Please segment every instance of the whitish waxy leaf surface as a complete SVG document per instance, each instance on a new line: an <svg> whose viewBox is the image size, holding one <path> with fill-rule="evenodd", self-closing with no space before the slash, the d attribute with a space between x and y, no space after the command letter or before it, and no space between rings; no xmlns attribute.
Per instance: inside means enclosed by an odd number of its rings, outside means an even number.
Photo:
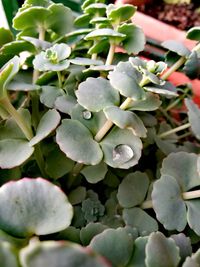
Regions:
<svg viewBox="0 0 200 267"><path fill-rule="evenodd" d="M133 247L133 240L131 236L127 233L125 229L121 228L117 228L119 229L108 229L97 235L93 238L90 244L90 247L95 251L106 258L111 262L113 267L124 266L127 264L131 256L132 251Z"/></svg>
<svg viewBox="0 0 200 267"><path fill-rule="evenodd" d="M87 35L85 36L85 40L91 40L98 39L104 37L108 37L113 39L117 39L121 40L125 38L126 36L127 35L118 32L112 29L108 28L103 28L105 29L98 29L93 31Z"/></svg>
<svg viewBox="0 0 200 267"><path fill-rule="evenodd" d="M121 25L118 29L119 32L126 35L126 37L122 42L123 46L128 53L129 54L137 54L142 51L144 50L145 42L145 37L144 33L141 28L133 24L128 24L124 23L126 24Z"/></svg>
<svg viewBox="0 0 200 267"><path fill-rule="evenodd" d="M162 233L158 232L156 233L152 233L149 237L146 247L146 257L145 262L147 267L177 267L179 263L180 260L179 251L178 247L176 245L174 240L170 238L166 238Z"/></svg>
<svg viewBox="0 0 200 267"><path fill-rule="evenodd" d="M153 207L156 213L157 219L163 224L165 228L169 230L173 230L175 229L179 231L181 231L185 228L187 223L186 208L184 201L182 197L182 193L180 187L177 182L176 179L168 175L162 175L162 176L159 180L154 183L152 195Z"/></svg>
<svg viewBox="0 0 200 267"><path fill-rule="evenodd" d="M93 237L102 232L106 229L108 228L108 227L100 223L88 223L86 226L81 229L80 234L80 238L83 245L85 246L89 245L89 244Z"/></svg>
<svg viewBox="0 0 200 267"><path fill-rule="evenodd" d="M72 207L68 200L66 195L56 186L41 178L33 179L25 178L18 181L5 184L0 188L0 228L6 232L14 236L23 237L31 236L35 234L38 235L44 235L60 231L64 229L70 225L73 213Z"/></svg>
<svg viewBox="0 0 200 267"><path fill-rule="evenodd" d="M78 90L76 92L78 103L90 111L98 112L99 111L109 106L111 106L118 105L120 100L119 98L119 94L110 84L108 80L101 78L89 78L84 82L82 82L79 86Z"/></svg>
<svg viewBox="0 0 200 267"><path fill-rule="evenodd" d="M34 148L30 146L29 147L29 142L23 139L5 139L0 141L0 168L5 169L10 169L20 165L26 161L33 153L34 152Z"/></svg>
<svg viewBox="0 0 200 267"><path fill-rule="evenodd" d="M124 111L117 107L109 107L103 110L108 120L110 120L120 128L124 129L127 128L132 130L134 134L135 135L141 137L146 137L146 133L147 131L142 121L137 115L130 111Z"/></svg>
<svg viewBox="0 0 200 267"><path fill-rule="evenodd" d="M110 267L110 265L105 262L101 257L85 250L79 245L68 242L63 242L48 241L44 242L40 242L32 244L20 251L20 261L23 267L37 267L41 266L56 267Z"/></svg>
<svg viewBox="0 0 200 267"><path fill-rule="evenodd" d="M59 123L61 118L59 113L55 110L50 110L46 112L41 119L39 124L37 128L36 135L30 140L29 144L32 146L33 146L38 143L46 137L54 130L55 130Z"/></svg>
<svg viewBox="0 0 200 267"><path fill-rule="evenodd" d="M96 183L104 179L105 176L107 172L107 165L103 162L102 162L98 164L93 166L88 166L84 167L84 168L81 172L89 183Z"/></svg>
<svg viewBox="0 0 200 267"><path fill-rule="evenodd" d="M195 199L193 200L187 201L185 202L188 210L187 214L187 218L189 226L195 231L197 235L200 235L200 223L199 219L200 213L200 203L199 199Z"/></svg>
<svg viewBox="0 0 200 267"><path fill-rule="evenodd" d="M186 98L185 103L188 110L188 118L191 125L192 131L196 137L197 138L200 140L200 110L196 104L191 100Z"/></svg>
<svg viewBox="0 0 200 267"><path fill-rule="evenodd" d="M78 121L66 119L64 120L63 120L61 125L57 130L56 140L62 151L71 159L80 163L83 163L87 165L94 165L98 164L101 160L103 156L103 154L98 143L94 141L92 136L89 130L82 124Z"/></svg>
<svg viewBox="0 0 200 267"><path fill-rule="evenodd" d="M112 167L117 168L127 169L137 164L139 159L140 159L142 146L142 142L141 141L138 137L134 136L131 130L125 129L114 128L100 143L104 154L104 160L108 165Z"/></svg>
<svg viewBox="0 0 200 267"><path fill-rule="evenodd" d="M140 204L144 201L149 185L149 181L148 176L144 173L137 171L138 172L128 174L122 181L120 185L119 185L117 197L121 206L127 208L133 207Z"/></svg>
<svg viewBox="0 0 200 267"><path fill-rule="evenodd" d="M163 41L162 46L165 47L167 49L176 53L180 56L189 56L190 52L190 50L180 42L173 40L168 40L164 42Z"/></svg>
<svg viewBox="0 0 200 267"><path fill-rule="evenodd" d="M134 248L133 252L132 257L129 263L130 267L146 267L145 262L145 257L146 257L145 253L145 249L148 239L148 237L139 237L135 240L134 244Z"/></svg>
<svg viewBox="0 0 200 267"><path fill-rule="evenodd" d="M1 265L4 267L18 267L18 263L17 256L15 254L14 248L12 247L10 243L1 241L0 244L0 255Z"/></svg>

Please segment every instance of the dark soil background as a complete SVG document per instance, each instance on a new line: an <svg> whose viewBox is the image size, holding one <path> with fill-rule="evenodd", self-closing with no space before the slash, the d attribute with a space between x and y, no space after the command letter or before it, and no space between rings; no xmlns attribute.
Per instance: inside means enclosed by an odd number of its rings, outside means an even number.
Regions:
<svg viewBox="0 0 200 267"><path fill-rule="evenodd" d="M195 26L200 26L200 0L195 1L194 3L188 4L181 4L177 5L171 4L166 4L163 2L159 0L159 4L156 0L151 3L146 4L138 7L138 10L142 12L168 24L172 25L181 30L187 30L192 27Z"/></svg>

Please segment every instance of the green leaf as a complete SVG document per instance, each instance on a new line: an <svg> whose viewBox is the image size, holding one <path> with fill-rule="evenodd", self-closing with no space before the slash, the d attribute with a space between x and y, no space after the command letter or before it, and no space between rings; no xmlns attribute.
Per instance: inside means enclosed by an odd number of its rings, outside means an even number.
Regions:
<svg viewBox="0 0 200 267"><path fill-rule="evenodd" d="M186 36L187 38L193 40L200 41L200 26L195 26L197 27L193 27L187 31L187 35Z"/></svg>
<svg viewBox="0 0 200 267"><path fill-rule="evenodd" d="M186 212L186 207L183 199L181 190L176 179L169 175L166 174L161 176L161 178L154 183L153 188L152 197L153 207L156 213L157 218L163 225L166 229L171 230L175 230L181 231L185 228L187 223ZM178 165L175 167L178 168Z"/></svg>
<svg viewBox="0 0 200 267"><path fill-rule="evenodd" d="M199 235L200 235L200 226L199 219L198 219L200 215L200 203L199 199L197 199L188 201L185 202L187 207L188 212L187 213L187 217L188 223L192 230Z"/></svg>
<svg viewBox="0 0 200 267"><path fill-rule="evenodd" d="M174 52L180 56L184 56L186 57L190 55L190 51L185 45L180 42L173 40L166 40L168 41L164 41L162 44L163 47L173 52Z"/></svg>
<svg viewBox="0 0 200 267"><path fill-rule="evenodd" d="M133 248L133 241L132 239L126 231L126 230L122 228L117 228L119 229L108 229L97 235L93 238L89 246L96 252L108 259L112 264L113 267L115 267L126 266L131 256Z"/></svg>
<svg viewBox="0 0 200 267"><path fill-rule="evenodd" d="M145 42L146 42L144 33L140 27L133 24L132 23L128 24L124 24L118 27L118 31L121 33L126 35L126 38L122 41L122 45L129 55L132 54L137 54L142 51L144 50Z"/></svg>
<svg viewBox="0 0 200 267"><path fill-rule="evenodd" d="M8 29L6 29L2 27L0 29L0 49L4 44L9 43L13 41L13 36L12 32Z"/></svg>
<svg viewBox="0 0 200 267"><path fill-rule="evenodd" d="M131 130L125 129L114 128L103 140L100 144L102 148L104 155L104 162L108 164L110 166L116 168L127 169L137 164L139 159L140 159L141 154L142 144L141 140L137 137L133 135Z"/></svg>
<svg viewBox="0 0 200 267"><path fill-rule="evenodd" d="M108 28L104 28L102 29L98 29L94 30L88 34L86 35L84 39L87 40L93 40L98 39L103 37L107 37L111 39L123 40L126 36L127 35L118 32L112 29Z"/></svg>
<svg viewBox="0 0 200 267"><path fill-rule="evenodd" d="M108 228L108 227L100 223L96 223L90 222L92 223L89 223L84 227L81 229L80 234L81 243L85 246L89 245L89 244L93 238L95 236L101 233L106 229Z"/></svg>
<svg viewBox="0 0 200 267"><path fill-rule="evenodd" d="M200 123L199 125L200 119L200 110L196 104L191 100L189 99L185 99L185 103L188 110L187 115L188 113L188 118L191 125L192 132L193 132L196 138L200 140Z"/></svg>
<svg viewBox="0 0 200 267"><path fill-rule="evenodd" d="M71 204L74 205L80 204L86 197L86 188L82 186L80 186L76 188L69 193L68 197Z"/></svg>
<svg viewBox="0 0 200 267"><path fill-rule="evenodd" d="M115 22L115 21L119 24L121 22L127 21L127 20L131 19L131 18L134 14L136 12L137 8L136 6L126 4L122 6L116 6L112 4L111 4L107 6L107 17L113 21Z"/></svg>
<svg viewBox="0 0 200 267"><path fill-rule="evenodd" d="M2 55L3 54L13 55L18 55L22 52L26 51L34 54L35 50L34 46L30 43L26 41L21 40L17 40L6 44L2 47L0 51Z"/></svg>
<svg viewBox="0 0 200 267"><path fill-rule="evenodd" d="M69 119L64 119L66 120L63 120L61 125L57 130L56 141L60 147L60 148L68 157L77 162L86 164L87 165L96 165L102 160L103 154L98 143L94 141L92 136L89 130L82 124L78 121Z"/></svg>
<svg viewBox="0 0 200 267"><path fill-rule="evenodd" d="M0 73L0 99L5 94L5 90L7 89L8 82L9 83L17 73L19 71L20 65L20 60L18 56L16 56L10 60L1 68Z"/></svg>
<svg viewBox="0 0 200 267"><path fill-rule="evenodd" d="M198 55L196 51L193 51L190 55L185 63L183 70L190 79L196 79L200 78L200 58L198 58Z"/></svg>
<svg viewBox="0 0 200 267"><path fill-rule="evenodd" d="M22 39L30 43L38 50L45 50L51 47L52 45L51 43L43 40L39 40L39 39L27 36L23 36Z"/></svg>
<svg viewBox="0 0 200 267"><path fill-rule="evenodd" d="M40 99L41 103L48 107L49 108L53 108L55 107L55 103L58 97L63 95L63 90L54 86L50 86L48 85L46 86L42 86L41 89L42 89L40 95Z"/></svg>
<svg viewBox="0 0 200 267"><path fill-rule="evenodd" d="M103 78L99 77L100 78L89 78L84 82L81 83L76 93L78 103L87 109L87 110L97 112L109 106L119 105L119 93L110 85L109 81Z"/></svg>
<svg viewBox="0 0 200 267"><path fill-rule="evenodd" d="M29 141L30 146L34 146L46 137L53 131L55 130L59 123L61 118L59 113L54 109L46 112L41 119L37 128L36 133L36 135Z"/></svg>
<svg viewBox="0 0 200 267"><path fill-rule="evenodd" d="M182 266L183 267L197 267L200 265L195 261L196 260L190 257L187 257L185 261Z"/></svg>
<svg viewBox="0 0 200 267"><path fill-rule="evenodd" d="M157 109L158 109L162 102L160 101L159 96L156 95L152 93L148 92L145 95L145 99L143 100L136 100L132 101L128 107L129 110L146 111L153 111Z"/></svg>
<svg viewBox="0 0 200 267"><path fill-rule="evenodd" d="M123 218L126 224L132 227L137 229L140 235L148 235L152 232L154 232L158 230L158 225L157 221L150 216L144 211L140 208L136 207L135 208L123 209Z"/></svg>
<svg viewBox="0 0 200 267"><path fill-rule="evenodd" d="M120 128L123 129L127 128L132 130L134 135L141 137L146 137L146 133L147 131L142 121L137 115L130 111L124 111L117 107L109 107L103 110L108 120L112 121L112 122Z"/></svg>
<svg viewBox="0 0 200 267"><path fill-rule="evenodd" d="M85 166L81 171L81 172L89 183L95 184L104 179L108 169L107 170L107 166L104 162L100 162L99 164L92 166Z"/></svg>
<svg viewBox="0 0 200 267"><path fill-rule="evenodd" d="M145 262L147 267L161 267L159 266L166 267L177 267L179 263L180 260L179 251L178 247L176 245L174 240L170 238L166 238L162 233L158 232L156 233L152 233L149 237L146 247L146 257Z"/></svg>
<svg viewBox="0 0 200 267"><path fill-rule="evenodd" d="M173 91L174 87L170 88L166 83L166 87L165 85L161 86L162 85L157 85L151 84L153 85L144 86L144 89L148 91L149 92L150 92L162 95L167 96L177 97L178 95L176 91Z"/></svg>
<svg viewBox="0 0 200 267"><path fill-rule="evenodd" d="M56 34L60 35L64 35L68 33L73 29L73 25L74 17L71 9L67 7L62 4L52 4L48 9L50 12L50 14L47 19L45 23L46 29L49 30L49 29L53 30Z"/></svg>
<svg viewBox="0 0 200 267"><path fill-rule="evenodd" d="M8 169L13 168L20 165L26 161L33 153L34 152L34 148L30 146L28 141L21 139L5 139L0 141L0 168L4 169Z"/></svg>
<svg viewBox="0 0 200 267"><path fill-rule="evenodd" d="M148 237L140 237L135 240L133 253L130 261L128 265L128 267L146 267L145 262L145 257L146 257L145 253L145 249L148 239Z"/></svg>
<svg viewBox="0 0 200 267"><path fill-rule="evenodd" d="M13 80L13 81L10 82L7 87L7 90L18 91L22 91L26 92L31 91L35 91L40 89L40 86L33 84L31 84L23 82Z"/></svg>
<svg viewBox="0 0 200 267"><path fill-rule="evenodd" d="M119 186L117 196L119 203L122 207L129 208L139 205L144 201L149 185L149 181L148 176L144 173L138 171L136 172L128 174L125 178L124 178Z"/></svg>
<svg viewBox="0 0 200 267"><path fill-rule="evenodd" d="M46 241L44 242L36 242L24 248L20 252L20 261L22 266L35 267L39 267L38 263L42 266L55 267L59 267L63 266L68 267L109 267L110 265L101 257L95 254L91 251L89 251L77 244L72 243L63 241L62 242L58 241L59 242L53 241Z"/></svg>
<svg viewBox="0 0 200 267"><path fill-rule="evenodd" d="M103 16L106 12L106 7L108 6L102 3L95 3L88 5L84 10L84 12L90 14L94 15L98 14L98 16Z"/></svg>
<svg viewBox="0 0 200 267"><path fill-rule="evenodd" d="M23 30L34 27L39 30L39 27L44 27L46 19L50 14L51 12L47 9L43 7L35 6L29 8L17 13L13 20L13 27L17 30Z"/></svg>
<svg viewBox="0 0 200 267"><path fill-rule="evenodd" d="M103 61L98 60L94 60L87 58L75 57L77 58L71 59L70 58L70 62L73 64L84 66L91 65L102 65L103 63Z"/></svg>
<svg viewBox="0 0 200 267"><path fill-rule="evenodd" d="M52 178L57 179L70 172L72 169L74 165L74 163L71 159L67 158L65 154L57 147L55 147L51 152L50 151L46 157L45 166L45 168L48 175Z"/></svg>
<svg viewBox="0 0 200 267"><path fill-rule="evenodd" d="M59 111L67 114L71 114L72 110L75 106L77 103L76 99L74 99L76 98L69 95L64 95L62 96L57 97L55 102L54 105L55 103L55 108L59 110Z"/></svg>
<svg viewBox="0 0 200 267"><path fill-rule="evenodd" d="M0 242L0 255L1 265L4 267L19 267L17 257L15 249L12 247L10 243L3 241L5 242Z"/></svg>
<svg viewBox="0 0 200 267"><path fill-rule="evenodd" d="M172 238L175 242L177 247L179 247L180 253L179 252L181 259L181 261L183 261L187 258L185 257L191 256L192 252L192 247L190 238L185 235L186 234L180 233L179 234L175 234L170 236L170 238Z"/></svg>
<svg viewBox="0 0 200 267"><path fill-rule="evenodd" d="M120 62L114 69L114 71L110 72L108 76L109 79L112 86L117 90L124 96L132 98L134 100L139 100L143 98L144 96L144 92L143 88L139 86L139 83L142 78L141 74L134 68L132 66L129 62Z"/></svg>
<svg viewBox="0 0 200 267"><path fill-rule="evenodd" d="M0 225L1 229L12 235L20 237L25 237L35 235L44 235L60 231L68 227L71 222L73 212L72 207L64 193L59 188L48 181L40 178L34 179L25 178L18 181L14 181L3 185L0 189Z"/></svg>
<svg viewBox="0 0 200 267"><path fill-rule="evenodd" d="M198 156L194 154L185 152L178 152L176 153L171 153L168 157L164 159L162 166L161 173L163 175L168 175L174 177L177 181L180 187L182 192L185 192L195 187L200 185L200 178L197 169L197 162Z"/></svg>
<svg viewBox="0 0 200 267"><path fill-rule="evenodd" d="M89 54L91 55L96 53L97 54L98 54L104 51L108 51L109 47L109 41L105 38L101 40L100 40L96 43L94 43L92 47L89 48L88 53Z"/></svg>
<svg viewBox="0 0 200 267"><path fill-rule="evenodd" d="M83 14L79 16L74 20L74 25L78 27L81 27L88 26L89 23L92 17L92 15L90 14Z"/></svg>

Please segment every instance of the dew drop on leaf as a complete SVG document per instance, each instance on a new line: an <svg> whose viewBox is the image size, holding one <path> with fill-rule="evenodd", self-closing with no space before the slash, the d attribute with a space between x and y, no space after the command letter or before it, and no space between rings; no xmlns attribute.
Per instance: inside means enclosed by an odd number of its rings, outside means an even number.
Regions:
<svg viewBox="0 0 200 267"><path fill-rule="evenodd" d="M122 164L128 161L134 156L134 152L130 146L122 144L121 144L117 146L113 149L113 161L117 164Z"/></svg>
<svg viewBox="0 0 200 267"><path fill-rule="evenodd" d="M83 118L87 120L91 119L92 115L92 113L90 111L86 110L82 112L82 114Z"/></svg>

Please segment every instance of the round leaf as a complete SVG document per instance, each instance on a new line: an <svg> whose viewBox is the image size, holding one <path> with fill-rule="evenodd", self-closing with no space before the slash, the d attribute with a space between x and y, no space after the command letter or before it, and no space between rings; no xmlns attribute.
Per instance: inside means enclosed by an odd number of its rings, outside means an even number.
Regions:
<svg viewBox="0 0 200 267"><path fill-rule="evenodd" d="M200 235L200 226L199 219L198 219L200 215L200 203L199 199L195 199L195 200L186 201L187 209L188 209L187 216L188 223L192 230L196 232L194 233L197 233L197 235Z"/></svg>
<svg viewBox="0 0 200 267"><path fill-rule="evenodd" d="M1 265L4 267L18 267L18 263L17 256L15 255L16 253L13 247L7 242L0 242L0 255Z"/></svg>
<svg viewBox="0 0 200 267"><path fill-rule="evenodd" d="M127 128L132 130L134 134L135 135L141 137L146 137L146 133L147 131L141 119L135 114L133 112L121 110L120 108L116 107L109 107L103 110L108 120L110 120L120 128L123 129Z"/></svg>
<svg viewBox="0 0 200 267"><path fill-rule="evenodd" d="M133 241L129 234L127 233L125 229L121 228L117 228L119 229L108 229L97 235L93 238L90 244L90 246L93 250L106 258L111 262L113 267L124 266L127 264L131 256L133 247Z"/></svg>
<svg viewBox="0 0 200 267"><path fill-rule="evenodd" d="M116 39L116 38L121 40L125 38L126 36L127 35L118 32L112 29L108 28L105 28L101 29L97 29L93 31L86 35L84 39L87 40L93 40L98 39L104 37L108 37L112 39Z"/></svg>
<svg viewBox="0 0 200 267"><path fill-rule="evenodd" d="M56 267L63 267L61 266L70 267L109 267L111 266L105 262L100 256L98 256L91 251L88 251L79 245L64 241L60 242L50 241L44 242L36 242L21 250L20 255L20 261L23 267L37 267L41 266Z"/></svg>
<svg viewBox="0 0 200 267"><path fill-rule="evenodd" d="M183 70L190 79L196 79L200 78L200 58L198 58L198 55L196 51L193 51L190 55L185 63Z"/></svg>
<svg viewBox="0 0 200 267"><path fill-rule="evenodd" d="M122 181L120 185L119 185L117 197L120 205L123 207L128 208L133 207L140 204L144 201L149 185L149 181L148 176L144 173L137 171L138 172L128 174Z"/></svg>
<svg viewBox="0 0 200 267"><path fill-rule="evenodd" d="M135 6L126 4L122 6L116 6L112 4L110 4L107 8L107 17L110 19L114 21L121 22L129 20L134 14L135 13L137 8Z"/></svg>
<svg viewBox="0 0 200 267"><path fill-rule="evenodd" d="M90 111L94 111L97 112L109 106L111 106L118 105L120 100L119 97L119 93L110 85L109 81L105 79L100 77L101 78L89 78L84 82L82 82L79 86L78 90L76 92L78 103Z"/></svg>
<svg viewBox="0 0 200 267"><path fill-rule="evenodd" d="M90 165L94 165L98 164L101 160L103 156L102 152L99 145L96 141L94 141L92 136L89 130L82 124L78 121L66 119L64 120L63 120L61 125L57 130L56 140L61 149L68 157L77 162L86 164Z"/></svg>
<svg viewBox="0 0 200 267"><path fill-rule="evenodd" d="M31 147L38 143L46 137L54 130L55 130L59 123L61 118L59 113L55 110L50 110L46 112L41 119L36 131L36 135L31 139L29 143Z"/></svg>
<svg viewBox="0 0 200 267"><path fill-rule="evenodd" d="M42 86L42 90L40 94L40 99L41 103L42 103L49 108L54 108L55 104L55 102L58 97L63 95L63 90L53 86Z"/></svg>
<svg viewBox="0 0 200 267"><path fill-rule="evenodd" d="M118 27L118 31L121 33L126 35L126 37L122 42L123 47L128 53L129 54L137 54L142 51L144 50L145 44L145 37L144 33L141 28L131 23L132 24L124 24Z"/></svg>
<svg viewBox="0 0 200 267"><path fill-rule="evenodd" d="M156 213L157 219L163 224L166 229L171 230L175 230L181 231L185 228L187 223L186 212L186 207L182 197L182 193L180 188L175 178L172 177L168 175L162 175L161 178L154 183L153 188L152 197L153 207Z"/></svg>
<svg viewBox="0 0 200 267"><path fill-rule="evenodd" d="M147 267L161 267L159 266L166 267L177 267L179 263L180 260L179 251L178 247L176 245L174 240L170 238L166 238L162 233L158 232L156 233L152 233L149 237L146 247L146 257L145 262Z"/></svg>
<svg viewBox="0 0 200 267"><path fill-rule="evenodd" d="M98 234L102 233L104 230L108 228L108 227L100 223L88 223L86 226L81 229L80 234L80 238L83 245L85 246L89 245L90 242L93 238L95 236Z"/></svg>
<svg viewBox="0 0 200 267"><path fill-rule="evenodd" d="M187 35L186 36L187 38L193 40L200 41L200 26L195 26L197 27L193 27L187 31Z"/></svg>
<svg viewBox="0 0 200 267"><path fill-rule="evenodd" d="M125 129L114 128L100 143L104 154L104 160L108 165L112 167L117 168L127 169L137 164L139 159L140 159L141 154L142 144L141 140L137 137L133 135L131 130Z"/></svg>
<svg viewBox="0 0 200 267"><path fill-rule="evenodd" d="M97 165L91 166L87 166L82 169L81 172L84 176L88 182L94 184L104 179L107 172L107 165L103 162L102 162Z"/></svg>
<svg viewBox="0 0 200 267"><path fill-rule="evenodd" d="M170 236L175 242L177 246L178 248L179 246L180 252L180 256L182 261L183 261L187 258L185 257L191 256L192 252L192 247L190 238L185 236L185 234L181 233L179 234L175 234Z"/></svg>
<svg viewBox="0 0 200 267"><path fill-rule="evenodd" d="M146 212L139 208L131 208L127 209L124 209L123 212L123 218L126 224L132 227L137 229L140 235L147 235L150 233L158 230L158 225L157 221L147 214Z"/></svg>
<svg viewBox="0 0 200 267"><path fill-rule="evenodd" d="M163 47L171 51L176 53L180 56L186 56L186 57L190 55L190 50L184 45L180 42L173 40L166 40L168 41L164 41L162 44Z"/></svg>
<svg viewBox="0 0 200 267"><path fill-rule="evenodd" d="M200 182L200 177L197 170L197 162L198 156L194 154L190 153L182 152L178 152L176 153L171 153L168 157L164 159L162 166L161 173L163 175L168 175L175 178L177 181L183 193L197 186L199 186Z"/></svg>
<svg viewBox="0 0 200 267"><path fill-rule="evenodd" d="M76 188L69 193L68 197L71 204L74 205L80 204L86 197L86 188L82 186L80 186Z"/></svg>
<svg viewBox="0 0 200 267"><path fill-rule="evenodd" d="M71 204L69 203L65 194L56 186L45 180L40 178L34 179L25 178L18 181L13 181L3 185L0 189L0 228L12 235L20 237L32 236L33 235L44 235L56 232L64 229L70 225L73 213Z"/></svg>
<svg viewBox="0 0 200 267"><path fill-rule="evenodd" d="M98 60L94 60L87 58L75 57L77 58L71 59L70 58L70 62L73 64L84 66L87 65L85 66L90 65L102 65L103 63L102 61Z"/></svg>
<svg viewBox="0 0 200 267"><path fill-rule="evenodd" d="M200 110L196 104L191 100L190 99L186 99L185 102L186 106L188 110L188 118L191 125L192 131L196 137L200 140L200 127L199 123L200 119Z"/></svg>
<svg viewBox="0 0 200 267"><path fill-rule="evenodd" d="M21 139L5 139L0 141L0 168L5 169L10 169L20 165L26 161L33 153L34 152L34 148L30 146L28 141Z"/></svg>
<svg viewBox="0 0 200 267"><path fill-rule="evenodd" d="M159 100L159 96L156 95L152 93L148 92L145 95L145 99L143 100L136 100L132 101L128 107L129 110L147 111L153 111L157 109L158 109L162 102Z"/></svg>
<svg viewBox="0 0 200 267"><path fill-rule="evenodd" d="M133 252L132 257L129 263L130 267L146 267L145 262L145 257L146 257L145 253L145 249L148 239L148 237L140 237L136 239L134 244L134 248Z"/></svg>

